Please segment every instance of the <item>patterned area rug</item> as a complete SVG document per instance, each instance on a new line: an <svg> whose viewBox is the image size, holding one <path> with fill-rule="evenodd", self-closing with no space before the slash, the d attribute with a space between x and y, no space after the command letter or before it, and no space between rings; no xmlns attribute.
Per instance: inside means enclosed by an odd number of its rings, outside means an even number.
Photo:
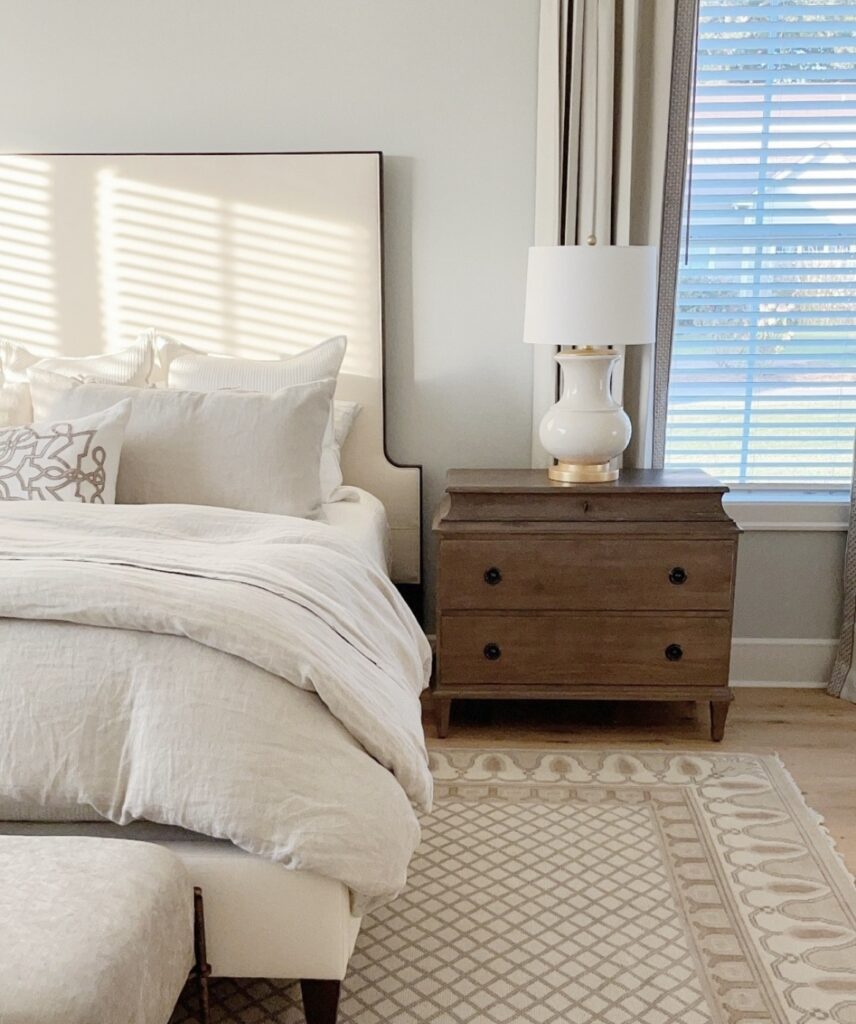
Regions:
<svg viewBox="0 0 856 1024"><path fill-rule="evenodd" d="M438 793L405 895L365 921L343 990L340 1024L763 1024L856 1023L856 889L818 821L776 758L729 754L623 753L528 750L491 751L442 749L431 754ZM301 1024L298 987L275 981L222 979L213 983L214 1022ZM173 1017L175 1023L193 1020L194 1002L188 995Z"/></svg>

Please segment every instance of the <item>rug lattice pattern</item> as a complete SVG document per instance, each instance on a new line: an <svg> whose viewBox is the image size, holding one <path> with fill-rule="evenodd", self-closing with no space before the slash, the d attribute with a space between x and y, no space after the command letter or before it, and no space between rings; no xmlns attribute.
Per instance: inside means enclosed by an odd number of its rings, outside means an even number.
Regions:
<svg viewBox="0 0 856 1024"><path fill-rule="evenodd" d="M340 1024L809 1024L816 1021L856 1024L856 892L829 841L776 759L729 754L705 754L447 750L432 753L438 795L403 896L365 920L343 989ZM301 1024L298 986L276 981L219 979L213 983L213 1021L246 1024ZM187 993L172 1024L193 1020L194 1001Z"/></svg>

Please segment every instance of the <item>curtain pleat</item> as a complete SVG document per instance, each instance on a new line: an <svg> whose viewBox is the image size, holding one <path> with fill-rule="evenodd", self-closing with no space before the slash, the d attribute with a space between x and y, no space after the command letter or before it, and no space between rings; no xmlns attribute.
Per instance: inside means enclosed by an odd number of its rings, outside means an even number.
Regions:
<svg viewBox="0 0 856 1024"><path fill-rule="evenodd" d="M696 30L699 0L676 0L674 37L660 241L657 317L654 366L652 425L652 466L662 468L664 462L667 408L677 276L681 248L686 172L688 164L688 140L691 111L691 98L695 64Z"/></svg>
<svg viewBox="0 0 856 1024"><path fill-rule="evenodd" d="M685 159L687 103L674 100L676 93L689 93L689 67L683 59L686 38L692 40L696 0L542 0L540 29L535 244L583 244L594 233L599 244L660 244L673 247L672 262L676 268ZM624 459L626 465L650 465L656 427L652 424L654 364L649 346L629 348L615 373L614 392L624 403L634 425L634 437ZM538 442L538 427L545 410L556 400L557 370L550 347L534 346L532 465L545 467L550 461ZM664 206L677 196L677 231L662 235ZM679 166L667 158L684 147ZM673 39L679 45L678 62L672 63ZM683 109L682 136L674 141L671 134L679 128ZM620 297L620 282L616 282L616 298ZM673 305L674 271L671 276Z"/></svg>
<svg viewBox="0 0 856 1024"><path fill-rule="evenodd" d="M566 128L567 115L566 96L568 18L574 0L541 0L539 33L534 241L534 245L556 245L561 243L565 212L565 191L567 187L564 171L570 135ZM554 351L550 346L533 346L533 394L532 467L547 468L551 460L540 444L538 430L542 414L556 399L556 381ZM521 254L521 272L525 273L525 254Z"/></svg>

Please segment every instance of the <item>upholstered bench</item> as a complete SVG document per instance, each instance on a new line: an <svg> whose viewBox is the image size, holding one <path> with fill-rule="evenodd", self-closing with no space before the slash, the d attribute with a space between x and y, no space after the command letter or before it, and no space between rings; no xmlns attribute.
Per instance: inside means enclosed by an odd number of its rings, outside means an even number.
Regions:
<svg viewBox="0 0 856 1024"><path fill-rule="evenodd" d="M9 1024L167 1024L194 962L194 891L182 862L167 850L149 843L84 837L40 837L0 836L0 1023Z"/></svg>

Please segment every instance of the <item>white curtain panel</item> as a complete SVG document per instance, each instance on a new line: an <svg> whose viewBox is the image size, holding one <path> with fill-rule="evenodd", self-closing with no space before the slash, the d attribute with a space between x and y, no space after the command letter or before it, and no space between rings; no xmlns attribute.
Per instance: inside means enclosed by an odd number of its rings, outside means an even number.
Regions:
<svg viewBox="0 0 856 1024"><path fill-rule="evenodd" d="M850 517L845 557L844 574L844 602L841 637L828 691L831 695L841 697L856 703L856 452L854 452L854 466L850 508Z"/></svg>
<svg viewBox="0 0 856 1024"><path fill-rule="evenodd" d="M674 0L674 29L672 41L671 74L662 201L656 342L654 356L652 405L648 420L651 450L651 465L661 469L664 462L667 408L678 263L680 259L688 152L692 114L691 103L695 70L699 0Z"/></svg>
<svg viewBox="0 0 856 1024"><path fill-rule="evenodd" d="M688 91L688 70L673 67L673 43L692 33L696 0L541 0L536 171L535 244L584 244L593 233L600 244L661 244L670 124L683 117L683 142L686 136L687 101L675 112L672 97L676 89ZM653 353L647 345L629 349L616 374L615 394L623 400L634 426L634 437L625 456L625 465L651 465L653 429ZM551 349L534 345L532 461L534 467L550 463L538 440L538 427L543 414L556 397L557 370ZM678 206L678 227L683 179L681 175L677 188L669 193ZM679 230L665 243L677 253Z"/></svg>
<svg viewBox="0 0 856 1024"><path fill-rule="evenodd" d="M554 245L563 242L563 193L565 126L565 82L567 65L566 46L570 0L541 0L539 36L535 202L534 245ZM539 425L545 411L556 399L557 378L552 349L547 346L533 345L533 391L532 466L546 468L552 461L540 444ZM526 264L521 256L521 269Z"/></svg>

